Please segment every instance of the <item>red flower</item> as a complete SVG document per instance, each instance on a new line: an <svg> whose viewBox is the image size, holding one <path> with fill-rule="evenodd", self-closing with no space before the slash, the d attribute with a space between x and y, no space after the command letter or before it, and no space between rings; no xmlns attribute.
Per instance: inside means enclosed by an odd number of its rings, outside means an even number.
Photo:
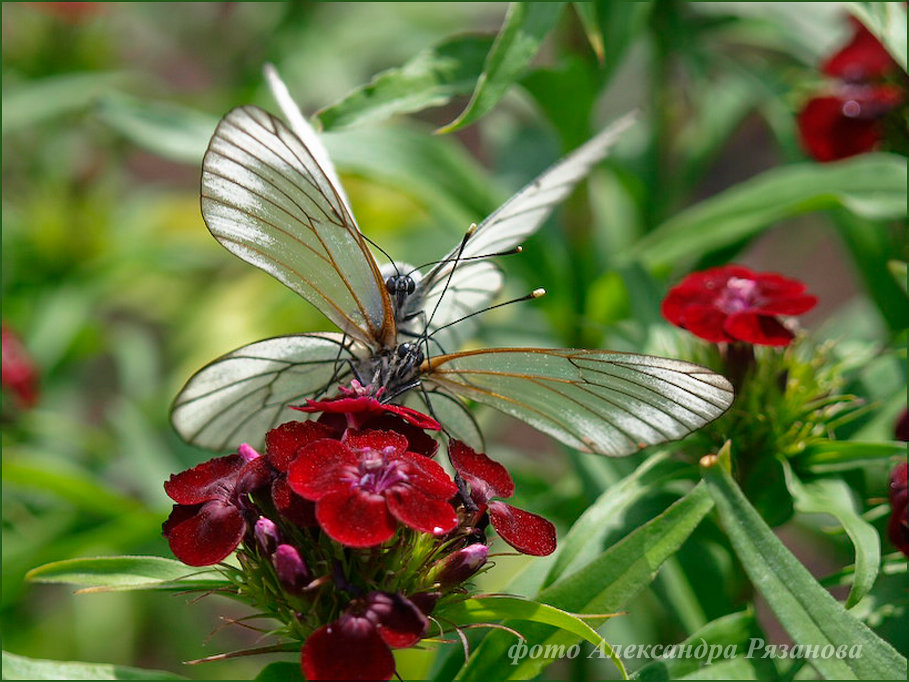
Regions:
<svg viewBox="0 0 909 682"><path fill-rule="evenodd" d="M475 519L479 519L487 511L490 523L504 541L522 553L535 556L546 556L556 549L556 535L554 525L544 518L492 498L510 498L514 492L514 484L506 469L483 453L478 453L461 441L451 440L449 448L449 456L452 464L460 476L470 487L469 496L477 508Z"/></svg>
<svg viewBox="0 0 909 682"><path fill-rule="evenodd" d="M812 99L799 114L797 121L803 145L810 155L818 161L825 162L841 159L871 151L877 147L882 138L881 119L901 103L905 95L897 88L889 85L843 85L831 95Z"/></svg>
<svg viewBox="0 0 909 682"><path fill-rule="evenodd" d="M38 373L33 361L16 332L3 324L2 329L2 374L0 378L3 387L11 391L16 401L21 408L25 409L33 407L38 401Z"/></svg>
<svg viewBox="0 0 909 682"><path fill-rule="evenodd" d="M186 564L193 566L211 565L224 559L235 550L243 538L247 528L244 511L246 507L245 495L267 483L270 473L261 458L249 460L239 453L210 460L191 469L172 476L164 485L166 493L177 503L161 528L175 556Z"/></svg>
<svg viewBox="0 0 909 682"><path fill-rule="evenodd" d="M891 73L897 72L900 68L880 41L858 20L850 16L849 18L854 30L853 36L850 42L826 60L820 69L826 75L848 81L859 82L880 79Z"/></svg>
<svg viewBox="0 0 909 682"><path fill-rule="evenodd" d="M798 116L797 121L802 143L808 153L818 161L828 162L868 152L876 148L884 137L883 120L888 114L898 108L905 99L905 89L882 83L882 79L899 73L902 78L901 70L881 43L859 22L853 18L852 22L855 32L850 43L831 56L821 67L823 73L839 80L832 85L830 94L810 99Z"/></svg>
<svg viewBox="0 0 909 682"><path fill-rule="evenodd" d="M712 342L728 342L741 341L758 345L783 346L789 343L795 335L776 318L780 315L798 315L806 312L816 305L817 297L805 293L805 284L774 273L755 273L741 266L727 265L689 274L683 281L669 291L662 304L662 314L671 323L689 331L699 337Z"/></svg>
<svg viewBox="0 0 909 682"><path fill-rule="evenodd" d="M395 664L390 648L405 648L416 644L426 632L428 621L418 607L402 595L374 591L363 600L354 600L338 620L313 632L306 641L301 652L301 668L307 680L389 680L395 672Z"/></svg>
<svg viewBox="0 0 909 682"><path fill-rule="evenodd" d="M892 512L888 528L888 534L891 541L903 554L909 557L909 518L907 518L907 507L909 507L909 490L907 490L907 472L909 465L904 461L897 465L891 473L890 486L890 497Z"/></svg>
<svg viewBox="0 0 909 682"><path fill-rule="evenodd" d="M310 413L321 412L318 422L332 427L340 437L347 428L358 430L385 430L399 432L408 439L408 450L433 457L438 448L438 442L423 430L441 431L441 425L430 417L405 406L381 403L379 399L384 391L381 387L373 396L371 387L364 387L355 380L350 383L352 388L339 387L342 397L318 401L308 400L304 406L294 406L293 409Z"/></svg>
<svg viewBox="0 0 909 682"><path fill-rule="evenodd" d="M332 539L351 547L367 547L380 544L393 536L399 522L419 531L442 535L457 526L457 517L448 500L457 494L457 487L437 463L422 455L407 451L407 439L400 434L384 431L358 431L347 430L341 440L321 439L302 447L289 467L287 479L291 489L303 497L316 502L316 516L321 527Z"/></svg>

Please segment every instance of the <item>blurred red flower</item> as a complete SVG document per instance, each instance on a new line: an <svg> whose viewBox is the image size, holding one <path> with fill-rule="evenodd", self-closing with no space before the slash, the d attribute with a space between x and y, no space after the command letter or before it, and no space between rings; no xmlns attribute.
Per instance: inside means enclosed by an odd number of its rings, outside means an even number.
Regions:
<svg viewBox="0 0 909 682"><path fill-rule="evenodd" d="M11 392L19 406L24 409L32 408L38 401L38 371L32 359L17 333L5 324L2 327L2 388Z"/></svg>
<svg viewBox="0 0 909 682"><path fill-rule="evenodd" d="M781 315L798 315L806 312L816 305L817 297L805 293L805 286L802 282L773 273L757 273L739 265L725 265L690 274L669 291L662 304L662 314L670 322L710 342L728 342L741 341L756 345L787 346L795 335L776 318Z"/></svg>
<svg viewBox="0 0 909 682"><path fill-rule="evenodd" d="M909 490L907 490L907 471L909 467L906 462L901 462L892 471L890 481L890 499L892 510L888 528L888 534L891 541L903 554L909 557L909 518L907 518L907 507L909 507Z"/></svg>
<svg viewBox="0 0 909 682"><path fill-rule="evenodd" d="M812 157L821 162L833 161L871 151L879 145L884 135L882 121L891 112L897 109L906 99L905 87L884 83L883 79L897 76L904 81L905 75L881 43L859 22L853 18L854 33L850 42L825 61L821 68L822 73L839 80L832 84L830 92L809 100L797 117L798 127L803 146Z"/></svg>

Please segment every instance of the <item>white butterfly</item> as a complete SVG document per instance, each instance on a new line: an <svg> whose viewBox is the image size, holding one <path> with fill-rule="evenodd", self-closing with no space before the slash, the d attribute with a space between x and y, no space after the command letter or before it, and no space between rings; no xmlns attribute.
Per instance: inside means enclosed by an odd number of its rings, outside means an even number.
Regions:
<svg viewBox="0 0 909 682"><path fill-rule="evenodd" d="M732 402L732 388L724 378L697 365L660 357L595 350L508 348L431 355L427 335L442 348L454 338L440 339L460 316L483 309L502 287L501 271L483 257L512 249L540 227L555 205L564 199L634 121L630 116L620 119L518 192L465 237L464 241L421 277L400 263L379 267L355 221L336 172L315 130L307 123L273 68L265 69L269 83L291 127L254 105L234 109L219 122L203 161L201 206L208 229L227 249L266 272L318 307L343 333L310 333L269 339L250 344L217 359L193 375L177 397L171 415L175 428L188 443L223 452L242 442L260 444L267 430L292 417L286 409L352 378L384 388L383 399L406 399L433 413L453 435L474 444L482 437L459 395L495 407L580 450L615 456L628 454L647 445L678 439L721 415Z"/></svg>

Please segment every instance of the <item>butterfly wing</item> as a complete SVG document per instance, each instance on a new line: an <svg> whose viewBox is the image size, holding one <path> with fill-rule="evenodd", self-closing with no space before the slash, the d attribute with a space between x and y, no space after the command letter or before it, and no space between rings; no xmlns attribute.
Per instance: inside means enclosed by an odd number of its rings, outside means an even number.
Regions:
<svg viewBox="0 0 909 682"><path fill-rule="evenodd" d="M375 349L393 345L396 334L393 310L379 269L340 192L322 169L304 142L278 119L253 105L234 109L220 121L203 160L201 211L209 230L229 251L270 274L316 306L344 332Z"/></svg>
<svg viewBox="0 0 909 682"><path fill-rule="evenodd" d="M661 357L593 350L508 348L465 352L431 358L424 364L425 384L470 398L518 418L576 449L612 456L626 455L649 445L678 439L720 416L732 403L733 389L725 378L697 365Z"/></svg>
<svg viewBox="0 0 909 682"><path fill-rule="evenodd" d="M483 451L485 444L483 436L478 423L468 407L462 399L435 386L424 391L414 389L408 393L405 401L405 405L425 414L433 416L443 427L446 433L453 437L466 443L477 451Z"/></svg>
<svg viewBox="0 0 909 682"><path fill-rule="evenodd" d="M294 418L294 413L287 409L289 405L297 404L346 379L350 373L348 360L355 356L351 341L336 333L313 333L271 338L241 347L211 362L192 376L177 396L171 412L171 421L176 431L190 444L214 451L227 451L245 442L256 447L261 446L265 433L279 424Z"/></svg>
<svg viewBox="0 0 909 682"><path fill-rule="evenodd" d="M467 240L462 251L460 245L449 253L442 262L425 276L418 291L412 297L412 308L422 307L429 314L432 310L430 303L441 296L459 251L461 259L487 256L514 248L539 229L556 205L565 200L579 182L588 175L593 167L607 155L611 147L636 120L637 114L631 112L618 120L550 168L524 187L484 220ZM484 297L475 297L473 311L482 308L497 294L497 290ZM472 261L457 265L457 269L468 268ZM456 301L456 296L445 293L446 300ZM433 319L433 326L442 326L438 319Z"/></svg>

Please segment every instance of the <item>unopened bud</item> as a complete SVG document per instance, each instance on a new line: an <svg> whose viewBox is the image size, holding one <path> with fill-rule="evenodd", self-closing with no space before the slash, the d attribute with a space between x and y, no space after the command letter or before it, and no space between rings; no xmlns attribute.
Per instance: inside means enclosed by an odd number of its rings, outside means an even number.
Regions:
<svg viewBox="0 0 909 682"><path fill-rule="evenodd" d="M251 446L246 443L242 443L238 448L238 454L242 457L244 461L248 462L258 458L262 455Z"/></svg>
<svg viewBox="0 0 909 682"><path fill-rule="evenodd" d="M254 528L254 535L257 543L262 551L264 555L271 555L276 549L280 541L280 537L278 529L275 523L266 517L260 516L256 522Z"/></svg>
<svg viewBox="0 0 909 682"><path fill-rule="evenodd" d="M298 551L292 546L287 544L279 544L271 558L276 571L278 578L286 590L290 592L299 592L311 582L312 578L310 571L301 558Z"/></svg>
<svg viewBox="0 0 909 682"><path fill-rule="evenodd" d="M435 564L436 572L435 579L442 587L446 587L464 582L476 573L486 562L488 551L487 545L480 543L476 543L467 546L453 553Z"/></svg>

